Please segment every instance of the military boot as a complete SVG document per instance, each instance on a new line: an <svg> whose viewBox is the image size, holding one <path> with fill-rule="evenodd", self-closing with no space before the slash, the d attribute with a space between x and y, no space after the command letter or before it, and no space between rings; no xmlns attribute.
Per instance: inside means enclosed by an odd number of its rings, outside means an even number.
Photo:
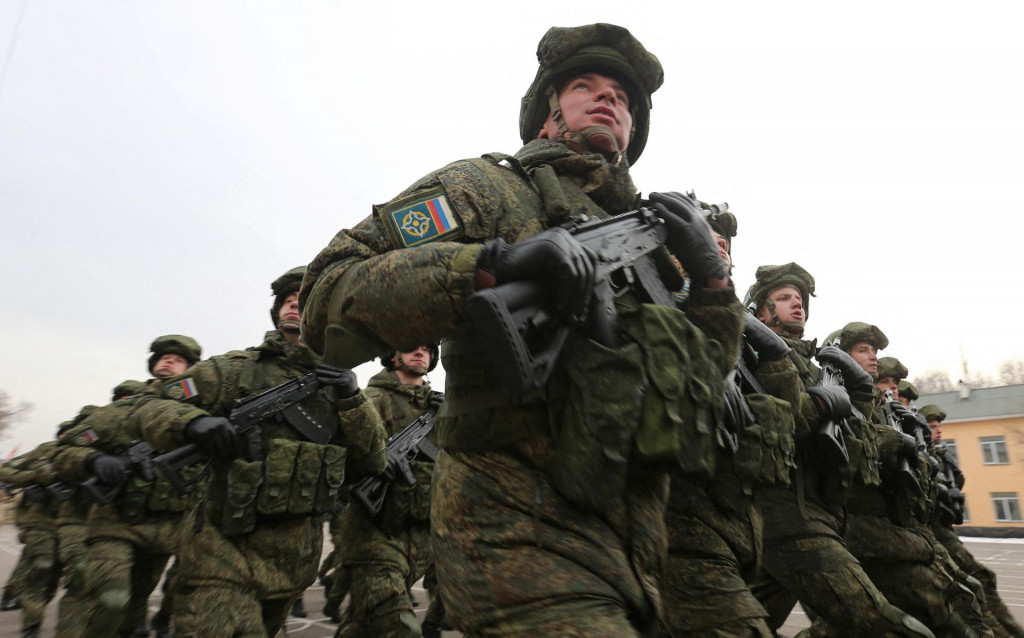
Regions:
<svg viewBox="0 0 1024 638"><path fill-rule="evenodd" d="M170 620L169 616L161 609L151 618L151 626L156 638L170 638L171 635Z"/></svg>
<svg viewBox="0 0 1024 638"><path fill-rule="evenodd" d="M150 630L145 618L143 618L130 635L134 638L148 638L150 634Z"/></svg>
<svg viewBox="0 0 1024 638"><path fill-rule="evenodd" d="M307 614L304 608L304 602L302 597L300 596L293 604L291 611L291 616L301 618L307 617Z"/></svg>
<svg viewBox="0 0 1024 638"><path fill-rule="evenodd" d="M23 629L22 634L22 638L38 638L40 629L40 624L36 624Z"/></svg>
<svg viewBox="0 0 1024 638"><path fill-rule="evenodd" d="M429 621L425 621L421 626L422 638L441 638L442 629L439 625Z"/></svg>

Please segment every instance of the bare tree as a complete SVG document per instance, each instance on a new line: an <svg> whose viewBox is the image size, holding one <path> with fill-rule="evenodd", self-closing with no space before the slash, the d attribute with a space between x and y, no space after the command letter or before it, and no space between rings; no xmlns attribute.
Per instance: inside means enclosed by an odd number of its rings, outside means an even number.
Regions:
<svg viewBox="0 0 1024 638"><path fill-rule="evenodd" d="M1024 384L1024 361L1011 359L1004 361L997 366L999 380L1003 385Z"/></svg>
<svg viewBox="0 0 1024 638"><path fill-rule="evenodd" d="M928 370L912 379L911 383L917 388L920 394L931 394L952 391L955 387L947 372L936 369Z"/></svg>
<svg viewBox="0 0 1024 638"><path fill-rule="evenodd" d="M2 438L4 431L11 425L17 422L21 415L31 409L31 405L23 401L17 405L13 405L9 396L6 392L0 390L0 438Z"/></svg>

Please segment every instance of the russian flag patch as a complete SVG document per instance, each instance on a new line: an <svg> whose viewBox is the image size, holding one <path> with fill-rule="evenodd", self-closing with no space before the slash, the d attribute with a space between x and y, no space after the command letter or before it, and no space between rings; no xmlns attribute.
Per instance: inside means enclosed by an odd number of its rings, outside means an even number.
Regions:
<svg viewBox="0 0 1024 638"><path fill-rule="evenodd" d="M446 195L442 192L434 192L425 195L421 194L411 201L399 202L394 209L385 210L385 217L403 247L410 247L459 235L462 228L460 220L454 211Z"/></svg>
<svg viewBox="0 0 1024 638"><path fill-rule="evenodd" d="M184 400L198 395L198 391L194 382L191 378L186 378L170 384L165 387L165 395L176 400Z"/></svg>

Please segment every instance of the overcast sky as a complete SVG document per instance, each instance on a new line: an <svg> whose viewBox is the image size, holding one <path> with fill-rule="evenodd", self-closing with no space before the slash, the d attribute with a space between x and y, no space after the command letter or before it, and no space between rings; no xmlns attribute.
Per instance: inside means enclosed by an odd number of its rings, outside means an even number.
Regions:
<svg viewBox="0 0 1024 638"><path fill-rule="evenodd" d="M106 402L114 385L127 378L145 379L148 345L157 334L194 335L208 356L257 344L269 327L270 282L287 269L309 262L338 229L353 225L422 175L455 159L518 149L518 103L536 72L536 44L547 28L605 21L627 26L665 65L666 85L654 96L650 142L632 174L641 191L694 189L703 200L728 203L739 219L734 278L741 297L758 265L797 261L815 276L819 290L809 309L808 334L821 338L853 319L875 323L891 338L889 350L916 374L939 367L958 379L963 355L972 371L993 374L999 361L1024 357L1020 338L1024 265L1020 214L1024 209L1024 44L1020 7L1005 2L554 2L532 3L442 2L72 1L2 0L0 14L0 261L9 304L0 317L0 389L34 409L0 441L0 456L43 442L84 404ZM358 369L363 383L379 368L369 364Z"/></svg>

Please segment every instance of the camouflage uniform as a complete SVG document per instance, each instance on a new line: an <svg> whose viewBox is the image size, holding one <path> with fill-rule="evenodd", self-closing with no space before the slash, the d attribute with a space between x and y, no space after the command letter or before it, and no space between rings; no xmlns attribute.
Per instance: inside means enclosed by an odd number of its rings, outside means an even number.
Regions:
<svg viewBox="0 0 1024 638"><path fill-rule="evenodd" d="M526 144L514 157L498 154L456 162L423 178L354 229L341 231L311 264L302 291L304 337L329 362L352 366L392 348L402 350L445 338L446 399L436 425L441 452L435 467L431 520L437 572L452 624L468 636L576 636L625 638L656 627L660 606L658 582L666 541L664 521L668 479L664 466L635 459L667 449L686 457L684 466L696 475L709 476L717 438L715 424L721 417L721 381L737 353L742 311L733 291L698 288L691 293L688 315L709 331L707 336L677 310L638 304L628 294L619 300L618 319L628 342L619 348L605 348L574 329L544 390L516 398L501 378L501 368L513 362L495 360L486 338L467 323L466 302L472 294L483 242L497 237L514 243L586 214L598 218L636 208L641 203L625 166L600 153L575 152L562 142L534 139L549 111L535 106L547 85L536 81L525 98L520 130ZM610 24L550 30L540 44L541 75L564 62L563 71L579 70L574 53L597 51L631 82L637 129L626 155L634 162L646 140L649 96L661 81L661 65L625 30ZM436 202L452 213L447 231L416 224L416 202Z"/></svg>
<svg viewBox="0 0 1024 638"><path fill-rule="evenodd" d="M414 638L420 636L420 625L413 611L408 594L409 588L422 577L430 561L429 540L429 493L433 472L433 462L424 459L411 462L418 484L412 488L399 481L391 483L379 520L375 522L365 507L357 500L343 511L341 535L343 543L340 549L341 561L351 576L351 600L337 634L341 638ZM426 410L433 392L429 385L402 385L393 371L383 370L371 379L365 392L380 414L390 437L400 432Z"/></svg>
<svg viewBox="0 0 1024 638"><path fill-rule="evenodd" d="M8 587L20 600L23 636L37 636L46 606L56 593L61 571L57 553L56 522L57 504L45 487L54 481L52 459L58 441L47 441L28 453L19 456L0 466L0 482L22 487L22 496L14 520L18 528L18 539L24 546L18 562L11 575Z"/></svg>
<svg viewBox="0 0 1024 638"><path fill-rule="evenodd" d="M323 542L322 516L336 507L342 478L349 480L384 469L384 435L376 412L361 393L346 399L336 399L332 388L324 388L300 403L332 435L331 444L322 446L305 440L288 424L264 420L260 434L263 458L254 460L235 459L228 464L214 462L207 500L199 506L183 533L179 553L178 591L173 620L175 636L274 636L283 625L293 603L315 579ZM236 400L264 391L312 370L320 361L308 348L288 343L278 330L268 332L262 345L243 351L234 351L203 361L164 386L164 396L182 400L191 410L190 419L210 415L228 415ZM146 435L158 449L173 449L186 443L184 421L165 427L145 423Z"/></svg>
<svg viewBox="0 0 1024 638"><path fill-rule="evenodd" d="M157 472L151 478L129 469L129 474L110 503L95 503L88 511L84 579L91 606L85 635L92 637L129 635L146 620L149 597L156 587L169 559L177 551L183 514L194 505L194 498L179 498L173 494L170 483ZM141 424L150 421L165 422L190 418L191 409L176 402L161 400L152 395L138 395L116 401L95 411L62 438L60 450L54 461L61 480L81 482L91 478L90 468L97 454L116 456L143 437ZM98 489L105 490L113 487L100 484Z"/></svg>
<svg viewBox="0 0 1024 638"><path fill-rule="evenodd" d="M898 461L903 435L888 425L881 407L884 399L878 389L872 401L855 401L854 405L870 420L870 428L877 438L879 457L882 461L881 486L855 482L848 501L849 516L845 538L851 553L856 556L873 582L888 600L924 623L938 636L990 636L981 608L973 591L957 580L957 569L942 546L919 517L927 515L923 496L905 498L909 492L900 485L898 477ZM828 341L846 350L859 342L867 342L882 350L889 342L878 328L861 322L854 322L829 336ZM812 636L846 636L846 628L840 625L828 626L816 619ZM918 477L928 477L926 460L920 455L910 463L918 468ZM895 364L888 370L880 361L879 376L900 376ZM926 479L922 485L925 495L930 490Z"/></svg>
<svg viewBox="0 0 1024 638"><path fill-rule="evenodd" d="M822 441L816 436L821 419L806 390L821 383L821 371L812 360L818 349L816 342L780 335L790 349L789 358L763 364L756 372L767 392L792 404L795 423L796 467L789 487L769 486L758 494L765 526L763 572L752 587L755 594L768 610L774 630L783 624L798 600L808 612L828 619L849 636L929 636L929 632L884 598L844 543L847 493L853 483L877 484L879 479L876 467L878 457L875 439L856 418L848 420L856 437L845 437L850 460L844 468L826 460ZM746 294L750 309L759 307L773 290L789 285L800 291L809 314L809 300L814 292L814 279L799 265L793 263L777 266L762 266L756 271L757 281Z"/></svg>
<svg viewBox="0 0 1024 638"><path fill-rule="evenodd" d="M965 484L965 478L954 460L941 442L933 443L930 453L939 463L938 473L940 480L949 477L946 498L949 502L947 507L939 506L934 510L931 521L931 528L935 536L946 549L955 563L968 574L979 581L983 587L986 613L989 618L989 625L997 637L1009 636L1015 638L1024 638L1024 631L1003 602L998 592L995 573L976 559L966 548L954 530L952 525L962 523L962 501L950 496L948 492L959 492ZM934 420L941 423L947 415L937 405L925 405L917 411L930 422ZM945 500L940 496L936 503L940 503Z"/></svg>

